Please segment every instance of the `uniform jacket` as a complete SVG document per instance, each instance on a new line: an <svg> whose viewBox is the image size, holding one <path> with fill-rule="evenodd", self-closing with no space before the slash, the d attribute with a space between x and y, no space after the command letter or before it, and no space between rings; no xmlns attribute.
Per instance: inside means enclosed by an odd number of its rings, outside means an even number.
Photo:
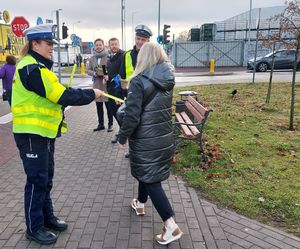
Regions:
<svg viewBox="0 0 300 249"><path fill-rule="evenodd" d="M46 79L47 83L51 89L55 85L60 84L53 77L49 78L46 73L46 75L41 73L41 67L44 70L50 70L53 64L54 63L50 60L31 50L27 55L32 57L36 60L37 64L28 65L18 70L18 74L20 78L21 83L23 86L24 93L31 92L33 96L35 95L49 100L63 107L70 105L75 106L79 106L88 104L95 99L95 92L91 89L80 89L66 88L62 86L58 87L61 89L63 87L64 90L59 98L54 100L53 96L49 97L49 92L47 92L45 87L44 80ZM61 131L61 127L64 118L62 113L61 124L57 131L57 136L60 136ZM13 94L12 108L14 109L15 103ZM16 102L20 103L24 100L18 98ZM32 116L35 117L35 112L32 112Z"/></svg>
<svg viewBox="0 0 300 249"><path fill-rule="evenodd" d="M135 68L137 60L138 52L139 52L136 48L136 46L134 46L132 50L129 50L130 52L131 57L132 61L133 68ZM126 78L126 73L125 56L125 52L122 60L122 63L120 71L120 75L122 79L126 79L127 77Z"/></svg>
<svg viewBox="0 0 300 249"><path fill-rule="evenodd" d="M147 183L153 183L163 181L169 177L170 169L170 165L174 151L174 141L172 125L172 90L175 84L173 66L167 62L163 62L154 66L153 68L144 71L143 74L132 79L130 83L123 122L119 134L119 143L124 144L127 138L129 141L131 168L132 175L138 180Z"/></svg>

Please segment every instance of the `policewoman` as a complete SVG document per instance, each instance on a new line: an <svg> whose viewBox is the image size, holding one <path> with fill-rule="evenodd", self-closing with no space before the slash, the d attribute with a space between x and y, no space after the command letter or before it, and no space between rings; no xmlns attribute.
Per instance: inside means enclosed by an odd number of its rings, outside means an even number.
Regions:
<svg viewBox="0 0 300 249"><path fill-rule="evenodd" d="M54 73L50 70L53 64L52 57L54 40L52 30L52 25L45 24L28 28L24 32L28 41L24 46L21 52L22 57L16 68L15 79L12 90L13 131L16 144L19 150L27 180L26 181L24 199L26 224L27 228L26 235L27 239L36 241L41 244L49 244L54 243L57 239L57 235L49 230L56 231L63 231L67 229L67 224L54 215L53 206L50 194L53 185L54 165L54 157L55 139L67 131L63 111L64 107L71 105L76 106L85 105L102 96L103 92L97 89L77 89L67 88L62 85Z"/></svg>

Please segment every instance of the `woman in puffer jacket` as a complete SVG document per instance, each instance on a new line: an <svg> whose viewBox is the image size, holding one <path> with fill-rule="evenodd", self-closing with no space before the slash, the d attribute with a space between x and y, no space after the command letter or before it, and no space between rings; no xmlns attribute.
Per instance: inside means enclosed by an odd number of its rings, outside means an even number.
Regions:
<svg viewBox="0 0 300 249"><path fill-rule="evenodd" d="M144 206L149 195L164 224L162 232L156 236L157 242L164 245L178 239L182 236L182 232L174 220L174 213L172 208L162 187L161 182L167 179L170 173L170 167L175 147L172 126L172 117L171 113L173 88L175 84L174 69L172 65L168 62L168 58L160 45L153 43L145 43L142 47L139 53L135 70L129 84L128 94L124 116L118 139L119 149L124 149L126 141L129 140L129 149L131 169L131 173L139 182L139 186L138 197L131 202L131 206L135 211L137 215L145 215Z"/></svg>

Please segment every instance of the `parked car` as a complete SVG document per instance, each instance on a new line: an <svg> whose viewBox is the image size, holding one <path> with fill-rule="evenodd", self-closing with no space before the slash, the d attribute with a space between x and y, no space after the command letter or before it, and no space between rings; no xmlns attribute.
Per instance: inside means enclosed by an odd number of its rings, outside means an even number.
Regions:
<svg viewBox="0 0 300 249"><path fill-rule="evenodd" d="M296 50L290 50L284 49L286 50L278 50L274 52L275 60L274 65L274 69L293 69L294 67L295 55ZM266 72L266 71L271 69L273 52L261 57L257 57L256 60L256 66L255 68L257 72ZM254 66L254 58L248 61L247 65L247 69L249 70L253 70ZM300 68L300 55L298 58L297 66L297 70L299 70Z"/></svg>

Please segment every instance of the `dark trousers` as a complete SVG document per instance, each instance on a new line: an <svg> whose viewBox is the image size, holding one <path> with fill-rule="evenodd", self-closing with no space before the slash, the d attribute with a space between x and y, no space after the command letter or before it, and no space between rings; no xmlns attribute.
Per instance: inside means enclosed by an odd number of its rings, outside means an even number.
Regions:
<svg viewBox="0 0 300 249"><path fill-rule="evenodd" d="M9 105L11 106L12 90L11 89L10 90L6 90L6 92L8 100Z"/></svg>
<svg viewBox="0 0 300 249"><path fill-rule="evenodd" d="M99 126L103 126L104 124L104 117L103 106L103 102L96 102L97 111L98 119L98 124ZM109 102L104 102L107 110L108 123L109 127L111 125L113 125L113 116L112 112L110 108L111 108L109 104Z"/></svg>
<svg viewBox="0 0 300 249"><path fill-rule="evenodd" d="M110 99L109 99L108 103L109 107L107 111L112 113L108 114L111 115L112 115L118 123L120 125L117 118L116 114L118 109L120 105L117 105L115 101L116 100Z"/></svg>
<svg viewBox="0 0 300 249"><path fill-rule="evenodd" d="M52 201L50 195L53 184L54 168L54 155L55 139L49 139L37 135L27 134L14 134L15 140L20 153L20 156L22 160L25 173L27 177L25 188L24 200L26 224L27 228L30 232L34 232L43 227L45 222L54 217Z"/></svg>
<svg viewBox="0 0 300 249"><path fill-rule="evenodd" d="M142 203L146 203L149 195L155 208L164 222L170 218L174 216L174 213L171 206L169 201L164 191L160 182L147 184L148 183L139 182L138 197L138 201Z"/></svg>

